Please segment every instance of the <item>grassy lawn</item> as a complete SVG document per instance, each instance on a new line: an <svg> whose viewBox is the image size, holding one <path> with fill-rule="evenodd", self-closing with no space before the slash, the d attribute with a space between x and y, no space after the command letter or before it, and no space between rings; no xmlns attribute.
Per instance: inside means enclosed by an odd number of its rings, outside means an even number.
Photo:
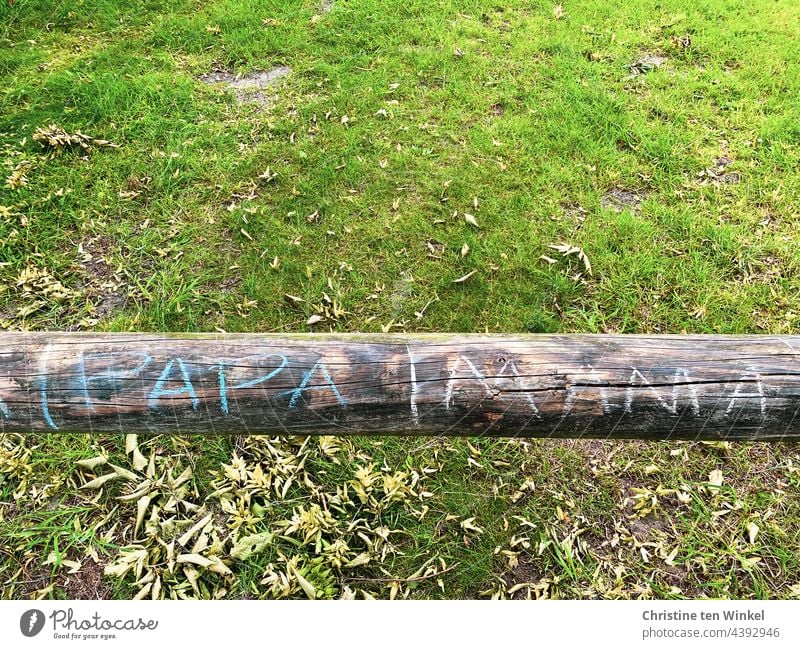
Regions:
<svg viewBox="0 0 800 649"><path fill-rule="evenodd" d="M387 0L0 0L0 328L117 331L355 331L792 333L800 320L800 48L800 5L792 0L574 0L391 2ZM202 438L0 434L0 596L11 597L727 597L800 598L800 450L794 445L459 439Z"/></svg>

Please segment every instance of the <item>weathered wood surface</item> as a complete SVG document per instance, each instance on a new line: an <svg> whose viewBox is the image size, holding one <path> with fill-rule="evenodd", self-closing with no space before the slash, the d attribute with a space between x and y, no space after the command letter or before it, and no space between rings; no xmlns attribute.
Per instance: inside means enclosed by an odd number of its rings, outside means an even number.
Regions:
<svg viewBox="0 0 800 649"><path fill-rule="evenodd" d="M417 434L674 439L800 439L800 337L740 336L487 335L252 335L4 333L0 335L0 429L7 431L335 434Z"/></svg>

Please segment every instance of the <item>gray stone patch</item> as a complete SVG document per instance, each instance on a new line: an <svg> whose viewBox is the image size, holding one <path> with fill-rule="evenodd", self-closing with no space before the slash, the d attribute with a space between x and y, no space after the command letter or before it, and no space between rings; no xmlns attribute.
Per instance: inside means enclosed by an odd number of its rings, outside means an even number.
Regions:
<svg viewBox="0 0 800 649"><path fill-rule="evenodd" d="M323 0L320 6L320 13L324 14L325 13L329 13L333 8L334 4L334 0Z"/></svg>
<svg viewBox="0 0 800 649"><path fill-rule="evenodd" d="M633 191L621 188L613 188L600 198L600 206L605 209L611 209L619 213L626 209L630 209L634 212L638 211L643 200L643 196Z"/></svg>
<svg viewBox="0 0 800 649"><path fill-rule="evenodd" d="M278 81L291 73L291 69L287 66L277 66L268 70L256 71L243 75L238 75L225 71L218 70L198 76L198 80L208 85L222 86L233 91L239 103L250 103L267 104L274 96L264 92Z"/></svg>

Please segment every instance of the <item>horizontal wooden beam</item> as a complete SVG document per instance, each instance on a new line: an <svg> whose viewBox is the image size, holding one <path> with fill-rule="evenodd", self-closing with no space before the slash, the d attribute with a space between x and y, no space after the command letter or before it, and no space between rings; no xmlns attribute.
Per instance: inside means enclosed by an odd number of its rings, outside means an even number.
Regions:
<svg viewBox="0 0 800 649"><path fill-rule="evenodd" d="M77 334L79 333L0 333L0 429L6 431L222 433L460 435L674 439L800 440L800 336L512 335L341 335Z"/></svg>

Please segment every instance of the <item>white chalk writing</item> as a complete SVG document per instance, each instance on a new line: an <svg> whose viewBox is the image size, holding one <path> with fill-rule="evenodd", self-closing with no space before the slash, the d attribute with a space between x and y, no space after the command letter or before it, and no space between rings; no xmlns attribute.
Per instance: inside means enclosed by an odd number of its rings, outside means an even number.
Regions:
<svg viewBox="0 0 800 649"><path fill-rule="evenodd" d="M744 375L743 382L749 378L751 382L755 380L756 392L744 391L745 387L745 383L741 382L737 382L735 389L731 397L725 413L727 417L733 410L735 403L738 399L753 397L758 397L759 401L760 411L762 415L766 415L766 399L760 374L756 373Z"/></svg>

